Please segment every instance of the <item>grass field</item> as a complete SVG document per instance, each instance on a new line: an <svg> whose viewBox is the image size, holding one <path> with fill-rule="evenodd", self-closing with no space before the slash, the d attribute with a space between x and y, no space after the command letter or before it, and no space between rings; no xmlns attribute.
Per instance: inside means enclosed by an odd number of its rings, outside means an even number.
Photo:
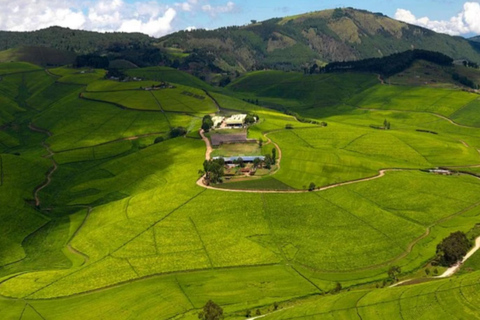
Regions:
<svg viewBox="0 0 480 320"><path fill-rule="evenodd" d="M179 84L186 86L208 90L212 87L199 79L187 73L174 69L166 67L151 67L149 68L145 68L131 69L126 72L129 76L140 78L146 81L162 81L174 83Z"/></svg>
<svg viewBox="0 0 480 320"><path fill-rule="evenodd" d="M214 89L187 74L164 68L138 68L127 72L147 80L143 82L119 82L102 80L103 71L88 72L65 68L36 71L30 73L31 65L0 65L0 70L18 70L0 80L0 199L2 204L0 236L0 314L7 319L48 319L81 318L148 319L197 318L198 312L209 298L224 307L226 319L244 319L247 312L270 313L277 302L282 310L265 318L405 318L478 318L478 253L464 266L463 273L450 279L397 288L374 289L386 279L388 267L399 265L405 278L415 275L434 257L437 243L454 231L469 231L477 225L480 214L480 183L477 177L461 174L441 176L418 170L442 166L478 173L480 161L480 134L475 118L477 96L449 88L380 86L375 75L347 74L305 76L299 73L257 72L240 78L224 90ZM217 112L217 107L204 89L215 99L224 115L238 111L258 114L260 122L248 128L248 137L263 140L262 150L256 145L224 145L212 155L247 155L267 153L276 143L283 152L278 173L249 181L228 182L218 186L225 189L294 191L307 188L312 181L319 187L378 175L379 169L400 168L381 177L316 192L291 193L231 192L227 190L208 190L197 185L205 155L205 144L198 135L202 115ZM168 80L175 88L148 92L137 89L143 83ZM263 106L291 108L302 118L327 122L327 126L297 121L295 117ZM170 129L181 125L189 131L186 137L169 138ZM472 127L461 127L431 113L440 114ZM376 130L386 118L391 124L391 130ZM338 281L345 288L341 293L329 294ZM259 100L259 106L241 99Z"/></svg>
<svg viewBox="0 0 480 320"><path fill-rule="evenodd" d="M245 143L241 144L224 144L214 149L212 153L212 157L221 156L227 157L234 156L250 156L263 155L262 151L257 143Z"/></svg>

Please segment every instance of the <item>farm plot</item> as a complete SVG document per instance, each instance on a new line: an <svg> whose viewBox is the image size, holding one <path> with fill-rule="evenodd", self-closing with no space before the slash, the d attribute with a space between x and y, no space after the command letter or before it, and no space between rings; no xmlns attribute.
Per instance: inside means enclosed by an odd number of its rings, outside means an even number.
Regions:
<svg viewBox="0 0 480 320"><path fill-rule="evenodd" d="M447 117L466 105L477 99L475 94L449 89L422 87L386 86L377 85L355 96L347 102L349 104L361 108L414 111L419 112L429 112L439 114Z"/></svg>
<svg viewBox="0 0 480 320"><path fill-rule="evenodd" d="M0 63L0 75L13 74L11 73L27 72L31 71L40 70L40 67L37 66L33 64L25 62L12 62L8 63Z"/></svg>
<svg viewBox="0 0 480 320"><path fill-rule="evenodd" d="M479 291L480 285L478 271L477 273L452 279L424 283L413 286L390 288L379 290L365 290L354 292L348 292L323 298L312 298L299 303L287 310L265 316L265 319L329 319L342 317L353 318L360 316L365 319L375 318L388 319L451 319L455 317L463 319L480 319L478 306L480 301Z"/></svg>
<svg viewBox="0 0 480 320"><path fill-rule="evenodd" d="M194 88L177 85L175 85L175 88L171 89L158 90L152 91L153 94L165 111L175 112L194 113L207 114L217 112L214 102L202 91Z"/></svg>
<svg viewBox="0 0 480 320"><path fill-rule="evenodd" d="M83 93L83 98L99 101L109 102L129 109L161 111L161 108L155 99L150 92L142 90L132 90L130 91L100 92L89 92Z"/></svg>
<svg viewBox="0 0 480 320"><path fill-rule="evenodd" d="M466 105L452 114L451 118L458 123L469 126L480 127L480 116L479 118L480 110L480 99L476 99Z"/></svg>
<svg viewBox="0 0 480 320"><path fill-rule="evenodd" d="M53 194L60 191L59 199L67 197L69 192L73 193L94 189L99 190L95 195L82 197L82 193L76 195L74 202L83 205L99 199L115 192L121 192L125 195L124 199L111 201L97 207L90 215L88 220L71 243L73 247L89 256L90 264L59 274L41 273L39 283L52 282L51 278L59 281L34 294L39 297L65 295L94 289L139 277L139 274L147 274L187 269L209 268L208 260L202 247L199 251L199 259L193 260L195 252L188 248L183 253L177 251L178 245L168 235L177 234L177 238L184 239L184 233L175 223L171 224L167 218L202 191L194 183L197 177L198 164L202 163L203 151L203 142L189 139L180 138L163 142L124 157L109 161L98 168L110 174L101 179L91 180L97 168L93 165L91 171L80 168L74 175L70 172L71 184L55 183L45 189L46 193ZM171 233L164 234L158 233L157 244L162 244L157 257L142 256L143 250L132 253L130 248L141 247L153 230L162 227L165 219L165 228L155 231L168 231L170 226ZM25 291L5 287L6 292L31 293L26 285ZM18 276L12 284L16 286L24 279ZM195 232L193 242L202 245ZM116 234L108 239L103 236L106 234ZM114 274L108 271L113 268L119 271ZM189 266L185 261L192 261ZM191 245L186 241L185 246Z"/></svg>
<svg viewBox="0 0 480 320"><path fill-rule="evenodd" d="M118 314L118 319L127 319L131 317L139 317L165 319L184 313L188 317L197 315L198 311L192 309L201 309L207 300L212 299L223 307L228 319L230 315L263 305L272 305L281 299L291 299L315 293L316 289L304 279L287 267L279 266L267 266L238 269L191 272L182 274L161 276L133 282L98 292L60 299L50 300L27 300L23 302L17 302L0 298L0 310L4 316L19 317L27 303L26 310L33 308L44 317L51 319L63 319L67 316L73 319L82 319L89 316L94 309L96 316L109 318L112 314Z"/></svg>
<svg viewBox="0 0 480 320"><path fill-rule="evenodd" d="M79 99L75 93L66 98L56 103L34 120L34 123L39 127L50 130L54 135L47 140L54 150L58 151L97 145L121 138L125 138L149 133L168 132L170 128L169 124L165 117L161 112L157 113L148 113L129 110L125 110L103 103L88 101Z"/></svg>
<svg viewBox="0 0 480 320"><path fill-rule="evenodd" d="M159 82L161 81L184 85L185 86L209 90L212 89L211 86L191 74L167 67L149 67L145 68L140 68L127 70L126 72L129 76L143 79L145 81L150 82L154 81Z"/></svg>
<svg viewBox="0 0 480 320"><path fill-rule="evenodd" d="M239 96L258 99L263 103L274 106L288 106L300 112L313 115L322 113L322 109L326 107L331 107L342 104L348 98L372 86L378 82L375 76L362 74L326 74L306 76L301 73L273 71L260 71L250 73L240 78L226 87Z"/></svg>
<svg viewBox="0 0 480 320"><path fill-rule="evenodd" d="M102 78L105 76L106 72L105 70L95 69L74 69L66 67L60 67L58 68L48 69L49 73L61 77L57 81L64 83L72 83L77 84L86 85Z"/></svg>
<svg viewBox="0 0 480 320"><path fill-rule="evenodd" d="M304 189L312 181L318 186L327 185L376 175L381 168L426 168L438 166L459 165L466 164L471 165L479 163L480 159L475 149L466 147L458 140L443 136L428 135L414 131L399 131L377 130L369 128L333 123L326 128L289 130L273 133L269 135L282 148L282 167L275 177L279 180L298 189Z"/></svg>
<svg viewBox="0 0 480 320"><path fill-rule="evenodd" d="M114 91L137 90L143 90L147 87L151 87L158 84L158 82L152 81L125 81L127 82L122 81L108 80L102 79L89 83L85 90L88 92L107 92Z"/></svg>
<svg viewBox="0 0 480 320"><path fill-rule="evenodd" d="M0 216L3 222L0 225L0 231L3 236L0 239L0 267L22 259L26 256L22 244L25 238L46 223L48 221L42 216L37 214L34 209L27 204L24 199L33 199L32 191L44 181L44 174L48 169L49 164L48 161L40 158L31 158L2 154L0 157L0 198L2 205ZM0 268L0 277L3 271Z"/></svg>

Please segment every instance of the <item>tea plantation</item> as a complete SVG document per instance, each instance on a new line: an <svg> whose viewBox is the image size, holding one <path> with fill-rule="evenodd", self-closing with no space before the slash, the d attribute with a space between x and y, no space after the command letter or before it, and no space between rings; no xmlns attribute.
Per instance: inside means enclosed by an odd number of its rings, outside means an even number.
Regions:
<svg viewBox="0 0 480 320"><path fill-rule="evenodd" d="M194 319L209 299L223 307L225 319L243 319L264 314L266 319L419 319L480 318L480 272L477 252L459 273L447 279L437 279L423 272L435 256L437 244L454 231L470 232L480 221L480 119L478 95L455 89L381 85L375 75L361 74L308 75L260 70L246 75L224 88L213 88L192 76L170 68L149 68L129 70L126 74L143 79L124 82L104 79L105 70L72 69L65 67L45 70L26 63L0 63L0 233L0 319ZM261 151L278 150L278 169L265 177L207 187L198 182L205 157L205 143L198 134L204 115L215 114L253 113L259 121L248 128L248 138L262 140ZM389 288L387 271L393 266L401 267L401 279L415 279L416 284ZM442 175L429 171L435 168L450 168L452 174ZM186 134L175 137L173 128L184 127Z"/></svg>

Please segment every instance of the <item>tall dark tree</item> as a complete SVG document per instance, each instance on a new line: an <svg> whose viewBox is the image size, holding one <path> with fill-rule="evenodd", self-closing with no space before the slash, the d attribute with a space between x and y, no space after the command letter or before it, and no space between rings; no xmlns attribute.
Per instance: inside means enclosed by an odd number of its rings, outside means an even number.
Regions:
<svg viewBox="0 0 480 320"><path fill-rule="evenodd" d="M458 231L459 232L452 233L439 244L438 243L436 251L437 255L436 262L443 266L448 267L452 266L463 259L463 258L471 248L471 243L464 232Z"/></svg>

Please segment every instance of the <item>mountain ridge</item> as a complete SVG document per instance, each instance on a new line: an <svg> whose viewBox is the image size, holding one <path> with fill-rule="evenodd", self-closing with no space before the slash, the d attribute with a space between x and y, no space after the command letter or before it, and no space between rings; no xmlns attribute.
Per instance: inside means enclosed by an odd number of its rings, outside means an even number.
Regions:
<svg viewBox="0 0 480 320"><path fill-rule="evenodd" d="M24 47L45 47L72 52L78 55L91 53L108 56L109 60L126 60L140 66L166 65L193 73L198 76L206 77L210 74L226 74L235 77L240 73L261 69L302 70L314 64L323 65L332 62L358 60L385 56L413 49L420 49L439 52L449 56L456 60L468 60L480 63L480 36L469 39L437 33L431 30L392 19L385 15L352 8L337 8L281 18L274 18L259 22L254 20L250 25L226 27L213 30L203 30L179 31L160 38L155 38L139 33L103 33L55 27L29 32L0 31L0 50Z"/></svg>
<svg viewBox="0 0 480 320"><path fill-rule="evenodd" d="M375 57L381 57L415 48L440 52L453 58L480 61L480 50L471 42L461 37L454 37L392 19L380 13L376 13L350 8L319 11L290 17L270 19L262 22L254 22L248 26L222 28L210 31L204 30L180 31L159 39L163 47L180 49L186 52L204 50L214 55L216 65L225 70L252 70L265 68L282 69L299 69L303 64L316 62L322 64L336 61L357 60Z"/></svg>

